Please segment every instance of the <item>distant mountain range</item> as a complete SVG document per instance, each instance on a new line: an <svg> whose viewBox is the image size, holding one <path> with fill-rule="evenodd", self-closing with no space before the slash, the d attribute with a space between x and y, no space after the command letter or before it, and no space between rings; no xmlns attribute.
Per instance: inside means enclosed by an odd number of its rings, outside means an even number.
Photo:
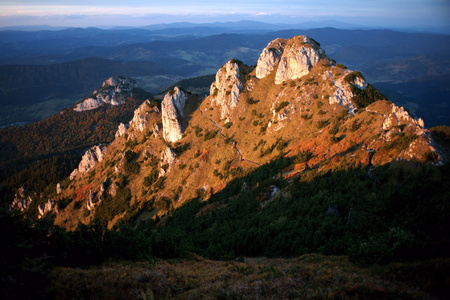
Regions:
<svg viewBox="0 0 450 300"><path fill-rule="evenodd" d="M385 30L354 30L330 28L308 29L283 29L302 25L270 24L247 21L238 22L205 24L181 23L154 25L143 28L118 28L105 30L96 28L72 28L50 31L0 31L0 71L5 79L0 82L0 93L4 114L0 116L0 126L21 122L32 122L56 112L61 106L76 102L86 92L91 90L94 83L116 75L126 75L136 78L139 86L155 94L181 79L212 74L231 57L238 59L249 65L254 65L261 49L271 40L278 37L285 38L301 34L308 35L321 42L322 47L330 57L353 69L363 70L367 80L425 119L428 125L450 124L447 95L440 92L438 98L430 99L423 95L432 95L435 89L430 90L433 82L448 86L450 40L450 36L424 33L410 33ZM407 94L398 89L398 82L419 80L431 82L420 86L420 91L412 84ZM41 112L36 117L24 112L23 104L32 105L39 104ZM45 79L48 74L60 74L65 67L71 76L64 75L55 79L49 78L37 86L32 83ZM74 69L87 71L86 62L88 58L92 63L96 58L98 63L90 64L94 70L89 75L73 72ZM433 114L439 113L439 118L430 117L430 113L425 113L420 109L425 106ZM59 99L60 105L53 105L52 99ZM340 24L343 28L352 24ZM27 65L40 65L35 67L24 67ZM425 105L432 100L433 106ZM68 88L67 78L71 83ZM93 74L101 75L94 78Z"/></svg>

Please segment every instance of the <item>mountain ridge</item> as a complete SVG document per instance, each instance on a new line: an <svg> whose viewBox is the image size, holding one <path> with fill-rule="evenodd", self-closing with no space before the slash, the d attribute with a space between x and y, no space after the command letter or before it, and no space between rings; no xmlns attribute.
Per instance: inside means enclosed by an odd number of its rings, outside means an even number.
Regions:
<svg viewBox="0 0 450 300"><path fill-rule="evenodd" d="M141 91L119 106L103 105L90 111L74 112L72 107L63 112L85 121L106 118L112 110L131 113L116 118L120 123L104 130L112 137L109 144L94 146L67 164L67 158L50 162L59 167L58 174L45 163L35 163L13 179L30 178L47 183L42 189L27 189L28 182L12 194L17 210L1 209L3 267L7 272L2 278L7 296L28 298L40 291L42 297L84 297L100 294L118 298L191 297L206 294L212 297L279 297L281 289L286 297L390 298L439 297L448 294L445 271L450 263L446 257L450 247L448 236L450 177L449 163L450 129L445 126L428 130L421 119L413 117L406 109L391 102L368 82L360 72L349 70L320 51L318 43L302 35L268 44L263 50L256 66L247 66L237 59L231 59L218 69L214 78L201 78L209 84L210 95L202 98L176 85L167 91L162 102ZM76 131L89 132L100 127L90 123Z"/></svg>
<svg viewBox="0 0 450 300"><path fill-rule="evenodd" d="M153 208L153 213L161 217L174 207L179 207L190 198L200 197L206 199L221 190L231 179L247 173L255 167L283 157L299 161L285 166L280 176L287 178L300 174L304 169L313 168L321 172L347 165L382 165L397 159L440 162L443 158L434 147L430 133L423 126L423 121L414 119L402 108L391 103L370 85L366 83L361 73L348 70L327 57L314 40L302 36L283 40L278 49L273 48L274 40L265 48L255 69L233 59L219 69L209 97L202 99L192 95L185 98L191 107L188 115L180 113L183 107L175 108L170 118L184 124L182 131L175 132L176 139L168 138L176 128L167 125L164 105L161 112L155 106L144 104L134 115L145 114L146 124L141 132L129 129L109 146L104 161L95 166L84 176L78 175L61 185L63 190L58 199L72 199L71 203L56 215L56 224L73 229L79 221L89 223L95 216L101 219L103 224L109 228L126 215L136 213L136 208L146 204ZM98 205L95 211L73 208L81 206L88 199ZM113 200L121 189L127 194L120 200ZM175 87L166 97L184 92ZM263 73L257 71L263 66L272 66ZM121 208L112 209L113 202L120 202ZM118 215L110 215L111 209L122 212ZM267 55L278 51L278 56Z"/></svg>

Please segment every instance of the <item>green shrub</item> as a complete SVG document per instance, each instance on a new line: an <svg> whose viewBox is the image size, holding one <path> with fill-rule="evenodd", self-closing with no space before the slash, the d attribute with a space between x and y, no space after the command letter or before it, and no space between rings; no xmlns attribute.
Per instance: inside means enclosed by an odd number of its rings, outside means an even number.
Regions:
<svg viewBox="0 0 450 300"><path fill-rule="evenodd" d="M329 134L331 135L335 135L339 130L339 128L335 126L331 128L330 127Z"/></svg>
<svg viewBox="0 0 450 300"><path fill-rule="evenodd" d="M344 81L349 82L347 83L351 83L357 78L359 78L364 79L363 75L358 71L353 71L351 72L344 77Z"/></svg>
<svg viewBox="0 0 450 300"><path fill-rule="evenodd" d="M154 171L153 169L149 175L145 177L143 182L144 186L148 187L152 185L152 184L156 182L159 176L159 171L155 169Z"/></svg>
<svg viewBox="0 0 450 300"><path fill-rule="evenodd" d="M411 143L419 137L415 134L411 135L407 135L403 132L396 134L392 134L392 138L395 138L392 142L384 146L384 149L388 150L395 149L402 151L408 148Z"/></svg>
<svg viewBox="0 0 450 300"><path fill-rule="evenodd" d="M254 97L247 97L246 99L246 103L249 104L255 104L259 102L261 100L256 100L252 98Z"/></svg>
<svg viewBox="0 0 450 300"><path fill-rule="evenodd" d="M318 121L316 126L317 126L318 129L321 129L325 127L329 124L329 120L321 120L319 121Z"/></svg>
<svg viewBox="0 0 450 300"><path fill-rule="evenodd" d="M289 105L289 102L285 101L281 102L275 109L275 110L277 113L282 109L288 105Z"/></svg>
<svg viewBox="0 0 450 300"><path fill-rule="evenodd" d="M368 84L366 89L362 90L359 89L355 87L352 88L352 92L356 95L352 97L352 101L356 106L359 110L360 109L364 108L378 100L384 100L388 99L370 84Z"/></svg>
<svg viewBox="0 0 450 300"><path fill-rule="evenodd" d="M139 173L140 171L140 164L137 162L133 162L125 160L124 163L124 170L126 174L134 175Z"/></svg>
<svg viewBox="0 0 450 300"><path fill-rule="evenodd" d="M218 133L218 131L214 130L206 130L204 136L204 141L206 141L212 139L216 137Z"/></svg>
<svg viewBox="0 0 450 300"><path fill-rule="evenodd" d="M311 153L308 151L302 151L295 157L293 162L296 164L305 163L309 161L312 157L312 153Z"/></svg>

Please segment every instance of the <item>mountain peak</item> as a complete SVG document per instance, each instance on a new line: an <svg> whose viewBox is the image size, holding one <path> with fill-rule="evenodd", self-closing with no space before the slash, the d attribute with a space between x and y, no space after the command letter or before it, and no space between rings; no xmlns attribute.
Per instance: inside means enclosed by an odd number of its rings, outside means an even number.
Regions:
<svg viewBox="0 0 450 300"><path fill-rule="evenodd" d="M136 86L136 82L134 79L124 76L113 76L104 81L101 88L93 92L93 95L87 98L81 102L77 104L74 110L78 112L95 109L104 103L112 105L119 105L125 102L127 97L131 96L131 92Z"/></svg>
<svg viewBox="0 0 450 300"><path fill-rule="evenodd" d="M279 38L272 41L263 50L258 60L256 70L256 77L261 80L276 68L275 84L280 84L285 81L297 79L308 74L310 68L318 64L319 60L323 58L329 60L324 51L316 41L306 36L298 36L288 39L281 39Z"/></svg>
<svg viewBox="0 0 450 300"><path fill-rule="evenodd" d="M137 109L128 129L124 126L109 147L106 156L86 172L89 176L78 176L55 200L67 198L84 206L93 201L87 186L94 192L104 190L98 206L92 209L74 211L75 204L67 206L67 213L59 212L55 222L70 228L81 222L89 223L95 216L110 227L126 213L132 214L131 207L145 206L161 217L173 207L179 207L192 198L206 199L221 190L234 179L275 160L284 161L278 178L290 178L311 169L321 172L352 166L368 167L385 164L399 159L437 162L441 160L428 131L423 126L423 121L414 119L402 108L390 102L367 82L361 73L352 71L328 58L317 42L305 36L297 36L290 39L274 39L263 49L256 68L250 67L233 58L217 71L215 80L210 87L211 94L203 99L177 87L167 93L161 104L161 112L146 101ZM122 211L111 210L117 201L125 203Z"/></svg>

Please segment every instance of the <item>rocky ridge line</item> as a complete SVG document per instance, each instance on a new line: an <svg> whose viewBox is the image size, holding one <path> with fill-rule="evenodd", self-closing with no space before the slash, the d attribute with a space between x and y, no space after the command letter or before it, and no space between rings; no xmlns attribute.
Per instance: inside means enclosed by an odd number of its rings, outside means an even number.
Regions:
<svg viewBox="0 0 450 300"><path fill-rule="evenodd" d="M111 105L118 105L123 104L126 100L126 96L131 95L131 91L136 87L136 81L131 78L123 76L115 76L108 79L102 84L102 88L98 90L94 91L92 97L90 97L77 104L73 111L80 112L90 110L97 108L104 103Z"/></svg>

